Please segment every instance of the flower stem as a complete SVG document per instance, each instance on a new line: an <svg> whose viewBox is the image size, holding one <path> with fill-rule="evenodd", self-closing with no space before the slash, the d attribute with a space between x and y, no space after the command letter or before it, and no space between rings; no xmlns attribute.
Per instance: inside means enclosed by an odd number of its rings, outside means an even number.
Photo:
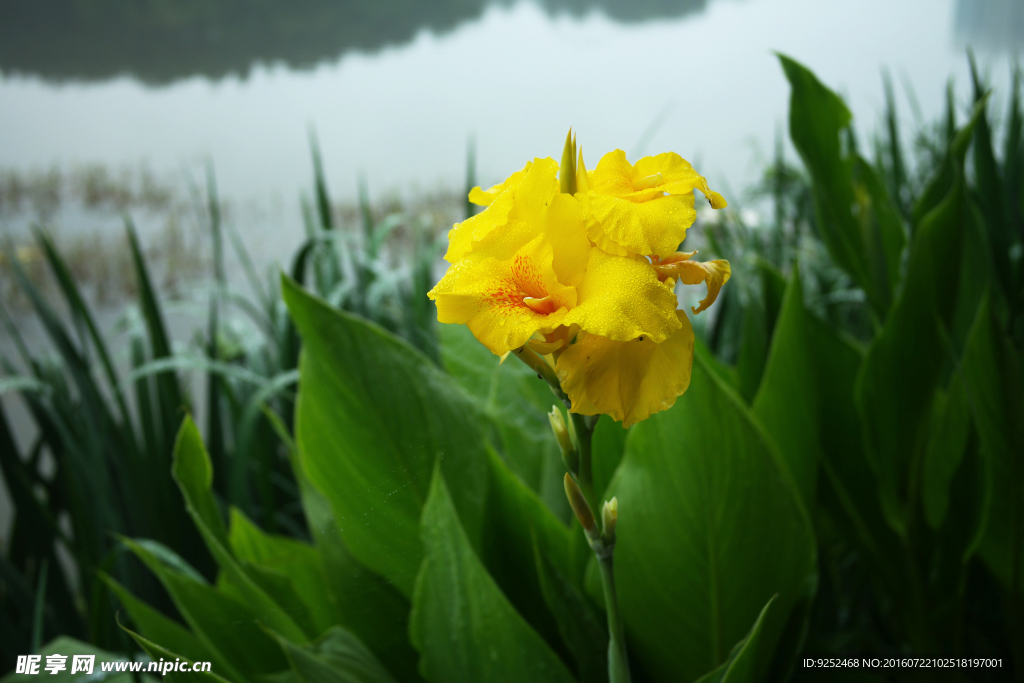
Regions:
<svg viewBox="0 0 1024 683"><path fill-rule="evenodd" d="M573 422L574 430L577 436L577 449L579 457L579 470L576 474L577 480L592 510L599 510L593 483L592 454L592 439L594 426L589 424L583 415L569 412L569 415Z"/></svg>
<svg viewBox="0 0 1024 683"><path fill-rule="evenodd" d="M619 610L613 567L613 555L610 551L604 558L598 555L607 615L609 632L608 658L609 678L609 683L630 683L630 676L624 629Z"/></svg>
<svg viewBox="0 0 1024 683"><path fill-rule="evenodd" d="M608 656L609 683L631 683L626 646L625 632L619 609L613 569L613 554L616 536L611 528L600 532L596 526L595 510L601 511L593 484L592 451L592 439L598 416L585 416L569 411L569 415L576 437L575 442L579 464L577 472L570 472L566 478L567 494L572 505L575 498L583 507L575 514L583 526L589 543L594 551L600 567L609 631ZM524 346L512 352L549 385L556 396L568 409L572 408L570 401L562 389L553 368L528 346ZM583 493L584 501L578 501L578 493ZM570 490L578 486L574 495Z"/></svg>

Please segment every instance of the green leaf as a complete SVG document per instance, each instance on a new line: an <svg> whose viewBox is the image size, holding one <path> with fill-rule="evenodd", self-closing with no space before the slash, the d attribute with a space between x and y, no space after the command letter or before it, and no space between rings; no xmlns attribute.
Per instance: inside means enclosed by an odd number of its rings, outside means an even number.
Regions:
<svg viewBox="0 0 1024 683"><path fill-rule="evenodd" d="M597 423L592 439L592 472L594 491L600 501L609 499L604 494L620 463L624 453L626 440L629 432L607 415L601 415ZM562 498L565 499L563 487Z"/></svg>
<svg viewBox="0 0 1024 683"><path fill-rule="evenodd" d="M949 358L948 329L954 306L960 267L960 248L964 222L968 219L962 179L957 179L948 197L922 221L912 244L904 284L881 331L872 341L861 369L856 392L858 410L864 424L865 446L869 461L879 480L880 496L888 523L898 532L904 528L910 463L924 442L922 435L928 424L933 394L941 381L943 367Z"/></svg>
<svg viewBox="0 0 1024 683"><path fill-rule="evenodd" d="M294 461L296 478L301 492L303 508L311 533L324 566L328 582L327 600L336 615L335 621L356 635L403 681L421 680L417 674L418 656L406 637L410 608L410 603L388 582L359 563L346 548L338 531L335 514L326 498L310 485L297 461Z"/></svg>
<svg viewBox="0 0 1024 683"><path fill-rule="evenodd" d="M770 323L763 299L759 297L752 297L742 309L742 324L735 373L737 390L746 403L752 402L756 394L763 375L770 343Z"/></svg>
<svg viewBox="0 0 1024 683"><path fill-rule="evenodd" d="M889 564L899 562L900 542L886 521L878 502L877 482L865 456L862 440L862 430L854 399L854 391L864 351L856 342L829 327L813 315L805 315L806 333L820 405L829 409L819 411L821 448L822 488L818 496L818 502L841 528L845 537L854 541L862 548L867 557L887 580L891 590L895 590L897 574Z"/></svg>
<svg viewBox="0 0 1024 683"><path fill-rule="evenodd" d="M596 611L579 587L565 577L540 548L540 544L534 544L534 559L544 601L554 618L563 642L575 661L578 680L590 683L605 683L608 679L607 651L608 633L604 616Z"/></svg>
<svg viewBox="0 0 1024 683"><path fill-rule="evenodd" d="M852 116L841 98L821 83L810 70L786 56L778 55L792 90L789 111L790 136L811 176L819 235L836 264L848 273L853 280L864 289L878 314L884 314L884 306L878 298L870 274L866 251L859 226L851 210L855 200L852 178L852 165L842 152L839 134L850 126Z"/></svg>
<svg viewBox="0 0 1024 683"><path fill-rule="evenodd" d="M857 188L858 211L857 215L864 244L873 289L885 312L889 308L893 291L899 282L901 255L907 240L899 211L882 182L877 176L871 165L858 155L854 160Z"/></svg>
<svg viewBox="0 0 1024 683"><path fill-rule="evenodd" d="M959 376L955 375L948 390L936 393L922 473L922 503L928 524L934 529L940 528L949 507L950 489L954 476L962 460L970 433L970 415L966 392Z"/></svg>
<svg viewBox="0 0 1024 683"><path fill-rule="evenodd" d="M752 683L758 680L757 673L757 656L762 628L766 615L777 596L773 596L762 609L747 635L733 647L727 660L713 671L701 677L696 683Z"/></svg>
<svg viewBox="0 0 1024 683"><path fill-rule="evenodd" d="M503 362L478 341L465 325L446 324L439 327L442 365L476 401L478 406L492 419L499 436L500 450L513 472L529 485L560 518L567 521L571 516L561 483L564 469L559 448L551 432L546 415L559 402L548 385L523 363L512 356Z"/></svg>
<svg viewBox="0 0 1024 683"><path fill-rule="evenodd" d="M211 662L215 656L224 662L223 676L238 681L253 681L266 674L286 668L287 663L280 649L258 624L264 614L256 613L247 605L184 572L179 571L163 561L143 545L128 539L121 540L135 553L158 578L170 596L175 606L200 642L211 652ZM184 563L179 559L175 564Z"/></svg>
<svg viewBox="0 0 1024 683"><path fill-rule="evenodd" d="M262 531L239 510L233 507L230 513L229 544L234 555L244 567L257 567L268 575L273 575L288 583L296 596L302 601L302 609L311 616L314 633L322 633L335 624L336 613L330 602L323 597L329 593L323 560L315 547L301 541L287 537L268 534Z"/></svg>
<svg viewBox="0 0 1024 683"><path fill-rule="evenodd" d="M631 653L653 680L692 680L726 661L730 644L742 639L766 602L777 592L779 597L763 627L763 652L758 654L758 671L763 672L794 603L803 597L808 577L814 573L816 559L813 533L798 496L780 470L781 460L740 398L709 370L699 356L695 359L690 387L673 408L634 427L626 446L626 455L608 491L619 499L618 540L615 553L620 605L630 639Z"/></svg>
<svg viewBox="0 0 1024 683"><path fill-rule="evenodd" d="M170 343L158 299L150 277L134 227L130 219L126 219L126 227L130 248L138 282L140 307L144 317L152 348L151 359L156 360L172 357ZM174 432L179 413L186 406L178 379L174 372L168 371L157 376L157 387L161 406L158 414L162 420L163 433L168 442Z"/></svg>
<svg viewBox="0 0 1024 683"><path fill-rule="evenodd" d="M131 673L102 672L101 663L105 662L126 661L130 659L137 660L137 655L133 657L100 649L92 645L67 636L61 636L45 644L36 654L42 655L39 673L33 675L10 672L0 680L0 683L29 683L41 679L55 683L84 683L88 682L105 683L134 683L134 677ZM93 673L89 675L79 672L71 675L73 655L95 655ZM68 656L65 662L66 670L54 674L46 671L47 655L56 654ZM142 683L156 683L159 679L143 673L140 677Z"/></svg>
<svg viewBox="0 0 1024 683"><path fill-rule="evenodd" d="M158 662L162 659L166 661L181 659L187 662L190 667L197 662L209 661L207 660L193 660L126 628L122 626L123 630L128 633L145 652L149 655L151 662ZM226 679L222 677L213 670L213 665L211 661L211 671L168 672L161 679L175 683L198 679L204 683L227 683Z"/></svg>
<svg viewBox="0 0 1024 683"><path fill-rule="evenodd" d="M178 654L193 661L210 661L217 670L222 670L222 662L193 634L183 626L165 616L136 597L122 585L105 574L101 574L101 578L124 606L135 625L145 637Z"/></svg>
<svg viewBox="0 0 1024 683"><path fill-rule="evenodd" d="M530 625L550 644L560 643L558 627L545 602L534 560L534 544L538 545L543 553L564 576L579 583L591 553L588 545L577 543L571 528L557 519L531 489L525 485L493 451L489 451L491 477L486 512L486 523L480 557L490 575L509 601Z"/></svg>
<svg viewBox="0 0 1024 683"><path fill-rule="evenodd" d="M787 473L792 479L805 507L810 510L814 502L819 455L818 404L814 372L805 335L805 318L802 289L798 269L794 268L782 305L760 387L751 407L785 461Z"/></svg>
<svg viewBox="0 0 1024 683"><path fill-rule="evenodd" d="M316 641L306 646L299 646L279 636L278 641L287 655L293 669L302 683L395 683L395 679L355 635L339 627L334 627Z"/></svg>
<svg viewBox="0 0 1024 683"><path fill-rule="evenodd" d="M987 114L987 99L984 85L978 75L973 54L968 52L976 105L983 109L974 129L973 152L973 165L975 180L972 188L977 195L979 207L984 218L983 223L986 229L995 280L1006 295L1010 295L1013 288L1013 277L1010 256L1010 248L1016 238L1013 222L1007 219L1010 212L1010 202L1006 192L1006 187L993 150L993 137Z"/></svg>
<svg viewBox="0 0 1024 683"><path fill-rule="evenodd" d="M967 394L984 453L989 460L988 486L991 492L991 508L978 540L980 554L992 571L1005 585L1015 587L1019 592L1024 584L1024 511L1020 503L1020 493L1024 484L1024 363L993 312L990 297L985 296L970 334L962 361Z"/></svg>
<svg viewBox="0 0 1024 683"><path fill-rule="evenodd" d="M239 595L266 624L292 640L304 642L315 635L307 613L284 577L271 576L257 570L242 567L229 550L226 530L212 493L212 469L198 429L190 417L186 417L179 432L175 447L172 473L184 497L187 510L214 558L224 573L225 578L238 590Z"/></svg>
<svg viewBox="0 0 1024 683"><path fill-rule="evenodd" d="M296 421L296 439L303 470L311 483L330 500L344 544L359 562L393 582L406 595L411 595L422 552L417 531L421 508L426 498L435 459L439 458L472 543L478 546L486 496L487 470L483 433L474 403L451 379L420 352L373 324L333 309L300 289L292 280L282 279L283 295L304 343Z"/></svg>
<svg viewBox="0 0 1024 683"><path fill-rule="evenodd" d="M421 526L425 556L417 579L410 625L411 640L421 654L421 671L426 678L437 683L523 683L571 682L573 678L561 661L509 603L475 554L454 507L444 478L434 475L429 497L423 511Z"/></svg>

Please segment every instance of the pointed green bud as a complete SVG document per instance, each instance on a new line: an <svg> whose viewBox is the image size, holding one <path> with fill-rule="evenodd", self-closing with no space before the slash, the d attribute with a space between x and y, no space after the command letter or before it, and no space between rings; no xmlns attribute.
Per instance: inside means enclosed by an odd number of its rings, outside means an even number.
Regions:
<svg viewBox="0 0 1024 683"><path fill-rule="evenodd" d="M560 189L561 193L576 194L576 142L570 127L566 140L562 155L559 174Z"/></svg>
<svg viewBox="0 0 1024 683"><path fill-rule="evenodd" d="M560 447L564 464L569 471L574 474L578 473L579 461L579 457L575 448L564 418L556 404L548 415L551 426Z"/></svg>
<svg viewBox="0 0 1024 683"><path fill-rule="evenodd" d="M612 546L615 542L615 538L618 509L617 497L614 497L610 500L605 502L602 509L602 513L603 535L606 543Z"/></svg>
<svg viewBox="0 0 1024 683"><path fill-rule="evenodd" d="M596 523L592 512L582 491L579 486L570 474L566 473L564 479L564 484L567 497L574 514L589 536L596 530Z"/></svg>
<svg viewBox="0 0 1024 683"><path fill-rule="evenodd" d="M576 192L585 192L589 191L590 187L589 179L586 168L584 164L582 148L581 146L578 151L576 170Z"/></svg>

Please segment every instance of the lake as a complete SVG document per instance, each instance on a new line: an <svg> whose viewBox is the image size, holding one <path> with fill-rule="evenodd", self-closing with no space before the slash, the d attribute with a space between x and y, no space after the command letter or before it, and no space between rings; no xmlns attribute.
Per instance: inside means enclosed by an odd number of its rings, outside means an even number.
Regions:
<svg viewBox="0 0 1024 683"><path fill-rule="evenodd" d="M368 4L303 0L255 15L248 2L180 3L182 16L149 17L133 3L102 3L108 8L71 10L62 0L13 0L0 11L0 169L40 169L98 163L114 167L144 164L158 174L172 174L197 161L213 160L222 194L235 200L291 203L311 182L308 130L317 129L332 195L341 200L355 196L357 176L364 173L372 192L412 193L463 185L468 138L476 141L479 179L497 181L534 156L559 156L567 128L574 126L591 168L605 151L623 147L631 157L673 149L692 161L730 199L755 180L778 127L785 125L789 91L773 51L783 52L804 63L847 98L862 136L875 129L883 108L882 69L892 72L902 119L914 120L903 83L910 83L925 120L941 113L946 81L952 77L964 102L970 90L965 45L973 44L1003 103L1012 56L1024 35L1024 14L1019 0L709 0L579 1L492 3L464 0L426 4L391 2Z"/></svg>

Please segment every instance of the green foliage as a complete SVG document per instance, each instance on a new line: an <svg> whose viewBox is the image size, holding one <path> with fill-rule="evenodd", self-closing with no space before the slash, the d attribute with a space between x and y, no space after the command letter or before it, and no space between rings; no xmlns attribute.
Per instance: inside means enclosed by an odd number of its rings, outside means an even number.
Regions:
<svg viewBox="0 0 1024 683"><path fill-rule="evenodd" d="M1024 329L1021 180L1024 161L1018 88L1014 90L1005 156L996 157L984 88L979 85L967 124L957 128L952 110L935 134L920 135L924 162L905 162L891 94L885 134L874 164L857 154L843 101L796 61L781 59L793 90L790 131L807 171L790 168L779 153L770 175L779 223L760 234L728 217L711 235L712 246L737 267L697 345L690 387L675 405L626 431L605 417L595 428L594 471L598 496L619 499L615 568L634 681L814 681L814 672L793 666L803 654L869 656L934 653L1002 658L1007 671L1024 667ZM172 472L176 489L122 507L157 514L173 499L177 523L188 516L189 537L122 538L121 543L157 579L170 602L161 604L137 574L93 560L91 577L124 607L126 635L151 656L213 661L213 674L230 681L466 681L605 681L608 638L595 560L559 489L560 451L545 421L555 396L523 365L500 363L459 326L435 332L403 297L426 297L422 270L392 291L397 310L376 295L383 239L399 223L376 220L364 202L362 232L350 242L335 225L318 160L315 209L309 204L310 236L280 286L288 317L268 295L265 306L278 353L243 399L218 345L207 354L225 420L209 423L205 441L187 414L167 458L147 465ZM103 448L170 442L167 406L182 400L154 295L142 293L150 341L135 376L143 420L127 421L119 393L97 401L81 342L99 339L80 305L77 327L63 327L40 297L37 306L83 399L65 406L60 374L35 361L32 374L0 385L32 393L40 422L62 437L68 471L117 502L117 477L97 476L85 466L138 467L130 457L102 460ZM36 498L32 459L4 455L0 462L20 513L13 560L0 565L12 605L60 604L70 592L45 571L25 577L26 557L55 563L52 544L61 534L49 499ZM273 499L232 495L250 488L231 463L228 447L257 449L271 442L291 472L311 540L276 533ZM105 528L104 510L82 510L72 488L67 509L83 516L74 543ZM68 432L72 410L88 410L102 438ZM55 609L33 620L53 632ZM294 402L279 390L296 379L300 389ZM211 336L219 329L220 302L211 306ZM27 533L49 533L45 547Z"/></svg>
<svg viewBox="0 0 1024 683"><path fill-rule="evenodd" d="M778 603L767 618L764 650L757 655L759 671L765 669L786 617L812 579L815 554L812 529L799 494L778 453L740 398L716 378L698 357L694 363L690 390L679 399L680 408L653 416L631 430L624 459L608 491L630 505L620 513L615 556L621 608L630 635L632 650L655 680L694 679L723 663L733 645L743 638L765 603L778 592Z"/></svg>

